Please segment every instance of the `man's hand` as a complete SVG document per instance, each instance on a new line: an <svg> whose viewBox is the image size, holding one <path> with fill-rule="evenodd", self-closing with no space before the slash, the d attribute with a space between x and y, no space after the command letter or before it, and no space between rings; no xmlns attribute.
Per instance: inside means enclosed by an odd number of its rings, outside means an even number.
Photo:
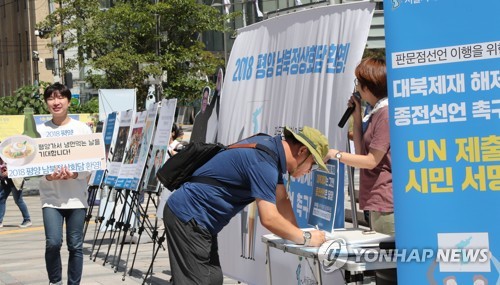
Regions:
<svg viewBox="0 0 500 285"><path fill-rule="evenodd" d="M309 244L309 246L315 247L319 247L320 246L326 241L325 232L320 230L310 230L311 236L312 234L311 240Z"/></svg>
<svg viewBox="0 0 500 285"><path fill-rule="evenodd" d="M270 231L275 234L283 238L293 242L297 244L303 244L304 240L303 235L303 231L291 222L281 215L276 206L276 205L270 202L257 198L256 200L259 212L259 217L262 225ZM310 230L312 236L310 241L309 246L319 247L323 243L326 241L324 232L319 230Z"/></svg>
<svg viewBox="0 0 500 285"><path fill-rule="evenodd" d="M54 171L52 174L48 175L46 175L46 179L49 181L57 180L61 180L76 179L78 176L78 174L79 173L70 171L66 166L60 168L56 167L55 167Z"/></svg>

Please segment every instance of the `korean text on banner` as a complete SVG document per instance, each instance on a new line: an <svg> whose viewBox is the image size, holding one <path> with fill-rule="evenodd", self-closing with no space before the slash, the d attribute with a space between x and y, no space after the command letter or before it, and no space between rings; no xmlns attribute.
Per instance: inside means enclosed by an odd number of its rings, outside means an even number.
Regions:
<svg viewBox="0 0 500 285"><path fill-rule="evenodd" d="M55 168L64 166L68 167L70 171L75 172L92 171L105 169L106 165L103 137L101 133L96 133L92 134L62 137L40 138L33 139L26 136L16 136L10 137L3 141L0 146L2 153L2 159L8 163L8 176L12 178L38 176L52 174ZM21 155L8 155L9 149L11 154L14 147L20 149L20 153L24 152L27 156Z"/></svg>
<svg viewBox="0 0 500 285"><path fill-rule="evenodd" d="M447 284L499 284L500 266L500 228L497 221L500 196L500 136L499 132L500 116L500 32L489 28L498 26L497 20L500 4L499 0L469 1L464 0L440 1L384 1L388 75L390 122L396 232L396 243L399 250L420 249L429 251L430 257L415 254L416 258L400 257L397 264L399 284L435 284L443 281Z"/></svg>

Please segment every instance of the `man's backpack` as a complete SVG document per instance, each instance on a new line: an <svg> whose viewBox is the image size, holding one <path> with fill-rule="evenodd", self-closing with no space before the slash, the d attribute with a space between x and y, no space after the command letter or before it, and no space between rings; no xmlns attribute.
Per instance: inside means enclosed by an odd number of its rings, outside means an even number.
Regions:
<svg viewBox="0 0 500 285"><path fill-rule="evenodd" d="M191 142L184 148L175 155L168 159L157 172L156 176L161 183L168 189L171 191L178 189L182 184L188 181L205 183L220 186L227 186L227 185L213 178L197 176L193 177L192 175L196 170L207 162L218 153L222 150L237 148L254 148L267 152L278 163L278 158L275 152L263 145L255 143L245 144L234 144L229 146L225 146L219 143Z"/></svg>

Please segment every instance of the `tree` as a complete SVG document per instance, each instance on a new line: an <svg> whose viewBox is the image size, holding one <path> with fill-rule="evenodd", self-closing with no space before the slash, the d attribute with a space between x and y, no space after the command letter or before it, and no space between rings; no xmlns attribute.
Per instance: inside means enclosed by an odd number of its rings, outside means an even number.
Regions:
<svg viewBox="0 0 500 285"><path fill-rule="evenodd" d="M148 88L143 84L148 77L159 78L166 75L169 79L163 85L165 98L178 98L181 104L198 99L200 90L206 85L206 77L215 73L217 67L223 63L223 59L206 50L204 44L197 38L205 31L223 31L225 19L217 9L191 0L172 0L152 4L147 0L114 1L114 6L108 9L100 9L98 0L59 0L61 6L37 26L42 29L51 31L50 36L64 37L64 44L57 47L61 49L78 48L78 57L65 63L66 68L85 65L90 66L86 79L96 88L138 88L138 104L144 103Z"/></svg>
<svg viewBox="0 0 500 285"><path fill-rule="evenodd" d="M19 88L15 91L13 96L7 96L0 100L0 115L18 115L23 114L25 106L33 108L35 114L49 114L43 99L43 94L40 93L40 90L44 90L49 84L48 82L40 82L40 85L26 85ZM69 110L71 114L87 113L94 114L99 114L99 107L98 98L95 97L81 105L71 104Z"/></svg>
<svg viewBox="0 0 500 285"><path fill-rule="evenodd" d="M49 84L46 82L41 82L40 86L36 85L29 85L23 86L16 90L14 96L9 96L3 97L0 101L0 115L16 115L23 114L25 107L32 107L35 114L47 114L48 112L43 101L43 96L39 94L40 88L43 89Z"/></svg>
<svg viewBox="0 0 500 285"><path fill-rule="evenodd" d="M88 101L83 104L80 105L72 104L69 109L70 113L77 114L82 113L99 114L99 104L98 97L94 97Z"/></svg>

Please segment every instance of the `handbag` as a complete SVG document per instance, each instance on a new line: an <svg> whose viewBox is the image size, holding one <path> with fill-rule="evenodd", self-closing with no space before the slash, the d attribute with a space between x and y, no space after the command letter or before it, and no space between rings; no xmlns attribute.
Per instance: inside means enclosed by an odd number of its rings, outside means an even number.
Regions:
<svg viewBox="0 0 500 285"><path fill-rule="evenodd" d="M19 191L23 190L25 179L23 178L13 178L11 179L16 189Z"/></svg>

